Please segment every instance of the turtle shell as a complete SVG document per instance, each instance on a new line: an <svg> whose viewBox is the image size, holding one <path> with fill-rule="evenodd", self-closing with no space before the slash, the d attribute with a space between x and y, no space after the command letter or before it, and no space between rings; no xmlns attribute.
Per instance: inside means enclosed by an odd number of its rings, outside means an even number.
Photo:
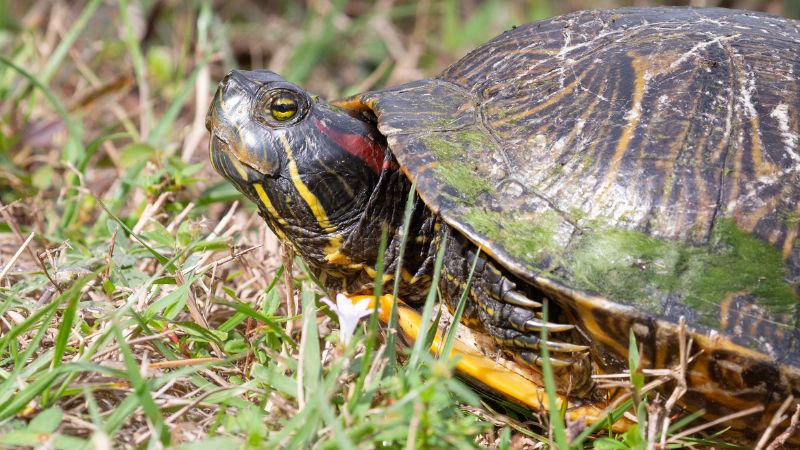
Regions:
<svg viewBox="0 0 800 450"><path fill-rule="evenodd" d="M657 347L674 344L675 328L682 317L704 348L768 362L766 367L738 377L759 377L781 365L792 374L775 374L775 384L786 385L785 377L795 377L792 390L797 392L800 356L800 23L764 14L718 9L657 8L582 12L518 27L479 47L437 77L355 97L372 108L394 154L428 206L507 269L577 311L583 328L601 345L624 356L630 328L651 350L650 360L662 368L677 350L662 352Z"/></svg>

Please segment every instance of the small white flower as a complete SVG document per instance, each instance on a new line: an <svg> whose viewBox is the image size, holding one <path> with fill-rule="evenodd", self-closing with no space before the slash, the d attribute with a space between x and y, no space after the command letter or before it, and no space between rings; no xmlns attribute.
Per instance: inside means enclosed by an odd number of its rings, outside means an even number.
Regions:
<svg viewBox="0 0 800 450"><path fill-rule="evenodd" d="M371 314L375 310L372 308L367 309L370 302L370 298L365 298L357 303L353 303L348 297L340 293L336 297L336 305L328 298L324 296L321 300L337 315L340 327L339 338L341 344L346 345L351 339L355 331L355 329L360 319Z"/></svg>

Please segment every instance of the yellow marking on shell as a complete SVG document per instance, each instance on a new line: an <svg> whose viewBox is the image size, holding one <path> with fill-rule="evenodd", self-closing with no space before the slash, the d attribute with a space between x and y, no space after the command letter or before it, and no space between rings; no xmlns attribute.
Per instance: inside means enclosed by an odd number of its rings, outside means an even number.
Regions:
<svg viewBox="0 0 800 450"><path fill-rule="evenodd" d="M726 330L730 329L728 321L729 315L729 309L733 300L737 293L732 293L725 298L720 304L720 327L722 330Z"/></svg>
<svg viewBox="0 0 800 450"><path fill-rule="evenodd" d="M632 98L632 108L630 116L617 144L605 181L605 187L601 196L605 196L611 185L615 182L623 157L628 150L630 142L634 135L642 113L642 102L646 85L645 78L646 66L646 62L639 57L634 57L631 64L635 74L634 86L634 90Z"/></svg>
<svg viewBox="0 0 800 450"><path fill-rule="evenodd" d="M764 199L763 204L754 211L748 211L736 218L736 224L745 231L752 232L754 231L760 221L766 216L774 212L782 198L778 196L771 196ZM766 239L772 244L774 245L778 237L774 232Z"/></svg>
<svg viewBox="0 0 800 450"><path fill-rule="evenodd" d="M800 237L798 237L798 228L800 225L797 225L794 229L789 229L785 238L782 250L782 255L784 260L788 260L792 253L796 245L800 245Z"/></svg>
<svg viewBox="0 0 800 450"><path fill-rule="evenodd" d="M627 355L628 348L620 342L616 336L612 336L608 329L597 322L595 318L595 309L602 309L604 305L594 306L591 298L576 298L575 302L578 309L578 314L582 319L585 330L593 340L598 341L615 352L619 355Z"/></svg>
<svg viewBox="0 0 800 450"><path fill-rule="evenodd" d="M690 118L684 121L680 131L671 137L672 143L664 148L669 150L668 155L661 160L655 162L656 167L662 171L664 176L657 205L668 205L676 185L680 185L684 183L681 173L674 170L684 150L683 146L694 122L691 118L695 116L701 100L701 96L694 96L690 109L685 117ZM682 198L678 200L678 204L697 204L698 215L690 219L695 222L692 228L693 238L699 241L704 238L704 233L712 216L703 214L708 208L710 201L707 191L707 185L703 177L703 171L707 168L701 164L695 164L693 170L695 191L690 199L686 199L687 193L685 189L680 194ZM664 222L674 229L683 229L688 216L684 211L680 211L669 221ZM648 171L642 167L646 158L639 157L637 161L637 167L634 171L643 180L632 185L646 186ZM708 135L698 137L697 142L693 145L697 160L702 160ZM643 142L648 142L653 127L648 123L643 126L645 134L643 138ZM657 114L652 114L649 121L653 122L660 118ZM675 56L675 60L679 60L680 56Z"/></svg>
<svg viewBox="0 0 800 450"><path fill-rule="evenodd" d="M745 400L729 394L725 389L720 387L716 381L711 378L711 377L706 367L701 370L689 370L687 376L689 383L692 387L692 390L708 398L713 398L716 403L722 404L729 408L736 410L744 410L759 404L758 402Z"/></svg>
<svg viewBox="0 0 800 450"><path fill-rule="evenodd" d="M568 84L559 90L543 102L531 108L526 108L515 114L509 114L501 119L492 122L492 127L497 127L503 124L508 123L513 124L519 121L536 114L548 107L560 102L568 95L573 93L575 89L581 86L583 81L592 71L585 71Z"/></svg>
<svg viewBox="0 0 800 450"><path fill-rule="evenodd" d="M437 160L432 161L419 166L417 170L415 175L419 176L427 172L432 171L436 169L440 166L440 162ZM400 167L409 179L414 179L411 173L407 171L406 167Z"/></svg>
<svg viewBox="0 0 800 450"><path fill-rule="evenodd" d="M753 164L757 178L767 175L775 173L775 167L764 160L763 149L760 133L760 122L757 115L753 115L750 119L751 130L750 134L751 138L751 144Z"/></svg>
<svg viewBox="0 0 800 450"><path fill-rule="evenodd" d="M317 197L302 180L300 176L298 167L289 142L285 135L279 134L279 138L284 147L289 161L288 166L291 180L295 188L306 203L320 226L324 230L329 233L336 232L336 227L332 225L322 204Z"/></svg>
<svg viewBox="0 0 800 450"><path fill-rule="evenodd" d="M277 211L260 183L253 183L252 186L256 191L259 198L269 214L280 226L286 226L287 222L283 219ZM275 227L275 234L282 240L287 240L286 235L280 227Z"/></svg>
<svg viewBox="0 0 800 450"><path fill-rule="evenodd" d="M223 112L227 114L228 112L226 109L224 97L221 93L221 92L218 91L218 94L214 96L218 97L220 106L220 108Z"/></svg>

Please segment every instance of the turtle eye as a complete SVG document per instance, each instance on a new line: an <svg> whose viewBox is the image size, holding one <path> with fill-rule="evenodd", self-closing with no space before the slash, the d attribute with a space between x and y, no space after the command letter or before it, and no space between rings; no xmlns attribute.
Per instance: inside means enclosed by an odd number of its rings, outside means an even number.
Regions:
<svg viewBox="0 0 800 450"><path fill-rule="evenodd" d="M287 86L281 85L276 86L270 85L258 92L253 107L253 115L261 124L267 127L285 127L293 125L302 119L309 112L309 99L305 92L294 86L284 83Z"/></svg>
<svg viewBox="0 0 800 450"><path fill-rule="evenodd" d="M298 110L298 103L296 97L292 94L288 92L282 92L272 98L270 105L270 113L274 119L281 122L286 121L294 117Z"/></svg>

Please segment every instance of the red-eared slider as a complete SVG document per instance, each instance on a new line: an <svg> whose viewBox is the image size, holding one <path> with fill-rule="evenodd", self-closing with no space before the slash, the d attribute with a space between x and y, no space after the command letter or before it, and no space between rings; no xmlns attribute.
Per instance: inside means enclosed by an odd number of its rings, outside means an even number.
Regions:
<svg viewBox="0 0 800 450"><path fill-rule="evenodd" d="M436 248L446 245L446 259L439 289L450 306L458 299L476 254L480 254L463 322L493 337L503 350L535 368L540 362L539 329L550 328L549 349L561 378L560 391L576 403L596 401L603 396L589 375L625 368L630 330L643 348L644 367L665 368L677 364L679 319L683 317L700 354L688 364L686 406L717 417L759 404L766 410L728 424L753 431L764 429L778 405L789 395L800 394L800 23L759 13L716 9L625 9L581 12L514 28L480 47L436 77L328 103L268 71L233 71L222 80L208 115L213 166L257 205L268 225L303 257L330 289L354 293L371 290L376 259L383 257L388 275L396 272L404 209L413 179L417 189L409 230L409 244L402 263L401 298L414 305L428 291ZM387 253L377 255L382 228L390 229ZM543 299L549 299L551 323L542 320L540 310Z"/></svg>

